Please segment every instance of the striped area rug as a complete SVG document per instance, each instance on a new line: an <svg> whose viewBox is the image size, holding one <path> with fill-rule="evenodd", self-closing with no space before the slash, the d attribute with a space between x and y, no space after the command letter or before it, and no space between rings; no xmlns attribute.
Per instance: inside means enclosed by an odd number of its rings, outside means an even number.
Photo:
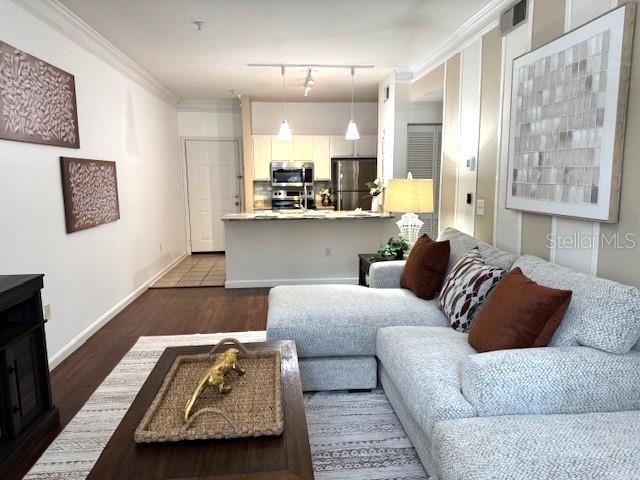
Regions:
<svg viewBox="0 0 640 480"><path fill-rule="evenodd" d="M319 480L423 480L427 477L415 453L382 390L376 390L369 393L324 392L304 395L315 476ZM78 480L86 478L164 349L173 346L214 344L224 337L233 337L245 342L265 341L265 331L198 335L141 337L37 462L25 478L29 480Z"/></svg>

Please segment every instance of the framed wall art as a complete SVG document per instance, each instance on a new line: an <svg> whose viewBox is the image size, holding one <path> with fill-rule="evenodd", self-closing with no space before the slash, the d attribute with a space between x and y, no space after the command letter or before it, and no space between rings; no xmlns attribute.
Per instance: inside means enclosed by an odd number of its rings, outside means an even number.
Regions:
<svg viewBox="0 0 640 480"><path fill-rule="evenodd" d="M618 222L624 139L626 122L633 34L635 18L635 4L630 3L613 10L549 43L514 60L509 139L509 161L506 206L512 209L610 222Z"/></svg>
<svg viewBox="0 0 640 480"><path fill-rule="evenodd" d="M74 76L58 68L5 43L0 41L0 139L75 148L80 147Z"/></svg>
<svg viewBox="0 0 640 480"><path fill-rule="evenodd" d="M61 157L60 161L67 233L75 232L118 220L120 218L116 170L116 162Z"/></svg>

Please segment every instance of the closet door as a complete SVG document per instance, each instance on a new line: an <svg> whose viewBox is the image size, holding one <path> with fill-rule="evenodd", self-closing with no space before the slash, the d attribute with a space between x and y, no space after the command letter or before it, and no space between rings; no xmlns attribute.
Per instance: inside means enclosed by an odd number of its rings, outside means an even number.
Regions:
<svg viewBox="0 0 640 480"><path fill-rule="evenodd" d="M439 230L438 214L439 206L440 180L442 141L442 125L409 124L407 134L407 167L415 179L432 179L434 184L434 213L419 215L424 224L421 234L427 233L433 240L438 236Z"/></svg>

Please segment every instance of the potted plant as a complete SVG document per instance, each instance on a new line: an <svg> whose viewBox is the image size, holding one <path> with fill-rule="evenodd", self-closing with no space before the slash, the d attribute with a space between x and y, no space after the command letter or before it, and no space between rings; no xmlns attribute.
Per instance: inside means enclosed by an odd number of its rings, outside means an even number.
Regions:
<svg viewBox="0 0 640 480"><path fill-rule="evenodd" d="M390 238L386 244L381 247L376 254L370 259L375 261L396 260L402 260L405 252L410 248L406 240L402 236L397 238Z"/></svg>
<svg viewBox="0 0 640 480"><path fill-rule="evenodd" d="M382 196L384 188L384 178L378 177L373 181L365 183L368 189L369 187L369 193L372 199L372 204L371 211L376 212L380 211L383 205Z"/></svg>

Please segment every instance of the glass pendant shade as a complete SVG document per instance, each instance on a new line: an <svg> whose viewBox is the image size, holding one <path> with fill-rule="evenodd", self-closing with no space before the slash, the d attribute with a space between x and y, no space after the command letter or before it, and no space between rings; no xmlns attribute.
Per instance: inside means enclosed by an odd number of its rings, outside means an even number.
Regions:
<svg viewBox="0 0 640 480"><path fill-rule="evenodd" d="M282 116L283 120L281 122L278 134L278 139L283 140L292 140L292 132L290 127L286 119L286 99L285 76L285 69L284 64L281 68L282 82L283 103L282 104Z"/></svg>
<svg viewBox="0 0 640 480"><path fill-rule="evenodd" d="M360 140L360 135L357 126L354 120L354 80L355 68L351 67L351 115L350 119L345 136L345 140Z"/></svg>
<svg viewBox="0 0 640 480"><path fill-rule="evenodd" d="M291 140L292 138L292 132L287 120L282 120L279 130L278 135L278 139L283 140Z"/></svg>
<svg viewBox="0 0 640 480"><path fill-rule="evenodd" d="M353 119L349 122L345 137L346 140L358 140L360 139L360 135L356 124L354 120Z"/></svg>

